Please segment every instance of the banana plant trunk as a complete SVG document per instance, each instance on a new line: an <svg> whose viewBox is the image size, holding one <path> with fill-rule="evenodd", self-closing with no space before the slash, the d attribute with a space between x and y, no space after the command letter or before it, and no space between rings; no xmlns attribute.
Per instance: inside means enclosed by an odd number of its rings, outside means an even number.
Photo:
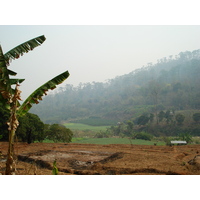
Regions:
<svg viewBox="0 0 200 200"><path fill-rule="evenodd" d="M5 174L8 175L13 175L15 170L14 167L14 142L15 130L11 130L9 133L9 144L8 151L7 155L6 168Z"/></svg>
<svg viewBox="0 0 200 200"><path fill-rule="evenodd" d="M15 93L12 97L10 101L11 101L11 113L10 118L7 124L8 124L9 128L8 127L9 133L9 143L7 156L6 167L5 173L6 175L10 175L14 174L15 170L14 153L14 145L15 133L17 128L19 124L18 120L17 119L17 115L16 113L19 105L18 104L18 100L20 99L20 95L21 91L18 88L18 86L20 85L16 84Z"/></svg>

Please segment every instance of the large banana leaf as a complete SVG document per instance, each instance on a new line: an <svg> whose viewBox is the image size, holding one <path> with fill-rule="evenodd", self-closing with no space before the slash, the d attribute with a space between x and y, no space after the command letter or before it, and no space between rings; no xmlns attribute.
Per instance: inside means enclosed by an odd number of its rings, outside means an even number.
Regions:
<svg viewBox="0 0 200 200"><path fill-rule="evenodd" d="M6 63L5 60L1 46L0 47L0 100L1 104L7 108L9 108L10 101L11 95L15 93L15 89L14 91L11 87L11 85L15 85L24 81L24 79L10 79L9 75L15 76L17 73L7 69Z"/></svg>
<svg viewBox="0 0 200 200"><path fill-rule="evenodd" d="M3 105L6 106L7 102L9 101L10 95L12 93L11 82L10 84L9 73L12 73L7 70L7 68L5 60L1 46L0 47L0 100ZM14 75L14 72L13 73Z"/></svg>
<svg viewBox="0 0 200 200"><path fill-rule="evenodd" d="M9 81L9 72L8 72L6 64L4 54L3 56L3 52L1 46L0 44L0 79L4 80L5 83L8 79Z"/></svg>
<svg viewBox="0 0 200 200"><path fill-rule="evenodd" d="M50 88L52 90L56 88L56 85L60 84L70 76L68 75L70 75L68 71L65 72L59 75L47 82L32 93L24 102L20 107L18 111L17 110L17 115L20 116L21 116L27 113L32 106L34 104L38 104L40 99L41 101L44 94L47 95L46 91L47 92Z"/></svg>
<svg viewBox="0 0 200 200"><path fill-rule="evenodd" d="M42 44L46 39L44 35L37 37L26 42L21 44L7 52L7 53L4 54L5 62L6 60L6 65L9 65L12 59L13 60L19 58L20 56L21 54L21 56L25 53L29 52L29 51L34 49L36 47Z"/></svg>

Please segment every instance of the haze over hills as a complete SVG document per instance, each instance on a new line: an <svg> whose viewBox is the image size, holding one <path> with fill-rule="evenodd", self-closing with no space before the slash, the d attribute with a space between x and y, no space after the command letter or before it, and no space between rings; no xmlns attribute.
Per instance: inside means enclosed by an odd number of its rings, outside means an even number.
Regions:
<svg viewBox="0 0 200 200"><path fill-rule="evenodd" d="M145 112L156 112L169 109L180 110L192 109L196 110L200 109L200 55L200 49L197 50L182 52L175 56L171 56L160 59L158 59L156 64L148 63L145 67L133 71L128 74L122 75L110 80L105 83L98 82L86 83L81 83L76 87L68 84L61 88L57 88L57 92L53 95L48 95L37 105L32 108L30 112L36 114L46 123L58 123L65 121L76 120L86 118L95 118L104 119L109 126L119 121L123 121L135 118Z"/></svg>

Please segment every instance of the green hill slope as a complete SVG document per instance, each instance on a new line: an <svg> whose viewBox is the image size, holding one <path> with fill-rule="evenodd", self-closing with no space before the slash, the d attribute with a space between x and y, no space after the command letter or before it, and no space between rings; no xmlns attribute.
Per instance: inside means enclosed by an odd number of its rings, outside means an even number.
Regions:
<svg viewBox="0 0 200 200"><path fill-rule="evenodd" d="M196 110L200 109L200 50L196 50L192 52L182 52L173 59L171 57L168 59L164 58L159 60L155 65L149 65L125 75L117 77L105 83L101 83L97 82L80 84L79 86L75 87L71 85L67 85L54 95L49 95L39 104L31 109L31 112L37 114L45 123L59 123L65 121L76 121L81 123L80 120L85 120L85 123L93 123L92 121L96 116L95 125L111 125L115 124L119 121L129 120L131 118L135 118L146 112L151 112L155 113L160 111L169 109L174 110Z"/></svg>

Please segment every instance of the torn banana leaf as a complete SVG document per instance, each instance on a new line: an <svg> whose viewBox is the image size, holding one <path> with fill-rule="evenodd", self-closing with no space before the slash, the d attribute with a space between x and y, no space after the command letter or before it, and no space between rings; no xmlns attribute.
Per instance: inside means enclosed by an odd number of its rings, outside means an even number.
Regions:
<svg viewBox="0 0 200 200"><path fill-rule="evenodd" d="M41 101L44 94L47 95L47 91L50 89L52 90L56 88L56 85L60 84L68 78L70 74L69 73L68 71L65 72L59 75L47 82L43 85L34 91L24 102L20 107L18 111L17 112L18 115L21 116L27 113L32 106L34 104L38 104L40 99Z"/></svg>

